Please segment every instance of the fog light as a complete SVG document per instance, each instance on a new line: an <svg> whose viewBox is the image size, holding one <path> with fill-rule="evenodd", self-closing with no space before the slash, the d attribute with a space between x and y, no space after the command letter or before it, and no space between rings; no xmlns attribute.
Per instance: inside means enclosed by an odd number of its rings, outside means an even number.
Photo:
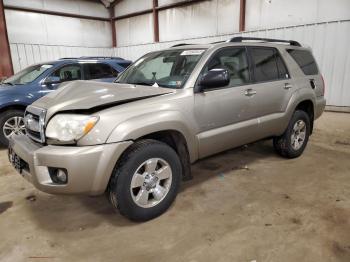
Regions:
<svg viewBox="0 0 350 262"><path fill-rule="evenodd" d="M58 168L57 174L56 176L58 180L62 183L66 183L67 181L67 175L63 170L59 169Z"/></svg>
<svg viewBox="0 0 350 262"><path fill-rule="evenodd" d="M68 178L67 170L66 169L62 169L58 168L49 167L49 172L52 182L58 184L67 184Z"/></svg>

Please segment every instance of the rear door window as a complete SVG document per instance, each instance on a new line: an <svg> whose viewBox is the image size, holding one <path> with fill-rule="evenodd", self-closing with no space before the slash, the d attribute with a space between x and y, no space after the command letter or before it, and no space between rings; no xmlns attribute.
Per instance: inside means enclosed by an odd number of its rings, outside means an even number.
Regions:
<svg viewBox="0 0 350 262"><path fill-rule="evenodd" d="M289 78L289 75L283 59L275 48L267 48L253 47L249 48L252 60L255 82L263 82L280 80Z"/></svg>
<svg viewBox="0 0 350 262"><path fill-rule="evenodd" d="M107 64L101 63L86 63L88 64L84 64L85 72L85 79L87 80L94 79L113 78L117 77L118 76L118 72L113 68Z"/></svg>
<svg viewBox="0 0 350 262"><path fill-rule="evenodd" d="M318 70L317 65L313 56L311 52L307 50L302 50L290 49L286 51L289 53L299 66L305 75L314 75L318 74Z"/></svg>

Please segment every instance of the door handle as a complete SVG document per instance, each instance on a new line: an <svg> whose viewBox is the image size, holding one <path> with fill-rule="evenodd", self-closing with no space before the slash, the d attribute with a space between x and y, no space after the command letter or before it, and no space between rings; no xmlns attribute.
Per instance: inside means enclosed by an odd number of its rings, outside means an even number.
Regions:
<svg viewBox="0 0 350 262"><path fill-rule="evenodd" d="M255 90L251 89L247 89L246 91L245 89L245 96L250 96L248 97L255 95L257 92Z"/></svg>
<svg viewBox="0 0 350 262"><path fill-rule="evenodd" d="M289 83L285 83L284 85L284 89L288 90L292 88L292 85Z"/></svg>

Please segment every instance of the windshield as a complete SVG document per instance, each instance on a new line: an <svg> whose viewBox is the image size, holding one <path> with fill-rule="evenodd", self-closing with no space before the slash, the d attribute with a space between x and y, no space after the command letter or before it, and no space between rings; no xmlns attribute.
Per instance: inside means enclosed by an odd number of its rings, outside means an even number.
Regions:
<svg viewBox="0 0 350 262"><path fill-rule="evenodd" d="M156 86L179 89L182 88L205 50L203 49L194 49L192 50L170 50L151 53L146 55L138 60L133 64L124 72L120 76L115 82L122 83Z"/></svg>
<svg viewBox="0 0 350 262"><path fill-rule="evenodd" d="M47 70L53 66L49 64L39 64L41 65L36 65L28 67L3 81L4 84L17 85L21 85L29 83L33 81L43 73Z"/></svg>

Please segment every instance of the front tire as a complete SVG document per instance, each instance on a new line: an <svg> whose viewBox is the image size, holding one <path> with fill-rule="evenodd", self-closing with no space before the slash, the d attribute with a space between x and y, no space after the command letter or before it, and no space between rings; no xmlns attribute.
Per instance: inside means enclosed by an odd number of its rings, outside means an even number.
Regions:
<svg viewBox="0 0 350 262"><path fill-rule="evenodd" d="M8 146L10 137L15 134L25 134L24 116L24 112L20 110L9 110L2 113L1 112L0 119L0 144L6 147Z"/></svg>
<svg viewBox="0 0 350 262"><path fill-rule="evenodd" d="M304 111L296 110L293 115L287 128L283 135L279 137L275 137L273 140L274 147L278 154L284 157L289 158L295 158L300 156L303 152L308 142L309 137L310 133L310 118L308 114Z"/></svg>
<svg viewBox="0 0 350 262"><path fill-rule="evenodd" d="M121 214L134 221L147 221L160 215L166 211L175 199L180 185L182 171L179 157L173 149L164 143L154 140L142 140L133 144L123 155L113 172L108 191L108 195L111 203L114 208L119 210Z"/></svg>

